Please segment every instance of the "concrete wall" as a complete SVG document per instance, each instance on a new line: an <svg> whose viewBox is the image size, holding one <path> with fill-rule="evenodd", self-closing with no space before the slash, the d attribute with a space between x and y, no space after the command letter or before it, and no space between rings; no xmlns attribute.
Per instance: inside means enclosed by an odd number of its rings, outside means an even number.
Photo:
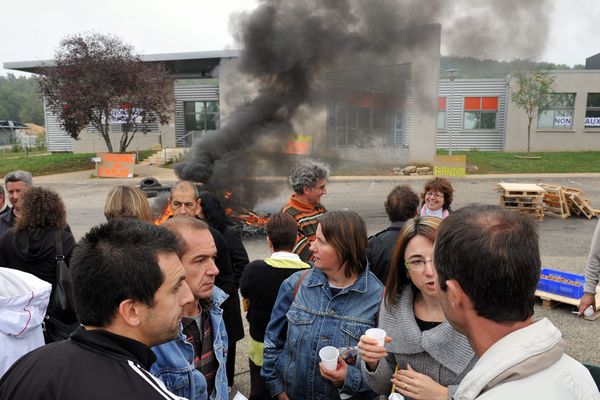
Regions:
<svg viewBox="0 0 600 400"><path fill-rule="evenodd" d="M406 38L406 51L402 53L406 59L403 61L412 63L412 86L411 119L409 153L409 163L421 164L426 163L432 164L436 151L436 145L438 100L438 82L440 74L440 52L441 26L437 24L412 30ZM421 45L414 46L415 42Z"/></svg>
<svg viewBox="0 0 600 400"><path fill-rule="evenodd" d="M575 93L575 104L572 129L537 129L537 114L533 119L531 129L531 151L573 151L600 150L600 128L584 128L584 120L586 111L587 93L600 93L600 71L588 70L576 70L572 71L552 71L555 78L555 93ZM509 88L509 96L506 125L505 146L503 150L513 152L525 152L527 148L527 126L528 120L525 112L516 106L511 99L511 92L514 88L514 82L511 82Z"/></svg>

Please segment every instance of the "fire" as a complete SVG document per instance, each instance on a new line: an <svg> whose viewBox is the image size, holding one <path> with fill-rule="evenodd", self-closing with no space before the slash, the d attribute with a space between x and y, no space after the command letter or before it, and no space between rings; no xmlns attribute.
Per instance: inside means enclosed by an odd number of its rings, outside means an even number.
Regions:
<svg viewBox="0 0 600 400"><path fill-rule="evenodd" d="M248 225L260 227L264 227L268 221L269 217L267 216L262 216L252 211L248 211L245 213L241 213L237 214L234 218Z"/></svg>
<svg viewBox="0 0 600 400"><path fill-rule="evenodd" d="M163 212L163 214L159 217L157 218L152 222L156 225L160 225L173 215L170 205L168 205Z"/></svg>

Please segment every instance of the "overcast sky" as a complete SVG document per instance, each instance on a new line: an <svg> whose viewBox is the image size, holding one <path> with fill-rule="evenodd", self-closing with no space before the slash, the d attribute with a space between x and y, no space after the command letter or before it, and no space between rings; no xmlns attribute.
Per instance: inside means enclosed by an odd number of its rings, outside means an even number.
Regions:
<svg viewBox="0 0 600 400"><path fill-rule="evenodd" d="M0 26L0 68L3 62L51 59L60 40L68 34L79 33L92 30L117 35L125 42L133 45L137 53L144 54L230 49L235 47L229 28L229 14L256 7L256 0L104 0L95 2L83 0L4 0L1 5L2 19ZM598 25L600 21L600 0L553 0L555 4L552 20L552 27L547 46L540 60L570 65L585 64L585 58L600 52L600 44L597 40ZM531 23L536 24L536 15L531 15ZM0 75L11 71L0 69Z"/></svg>

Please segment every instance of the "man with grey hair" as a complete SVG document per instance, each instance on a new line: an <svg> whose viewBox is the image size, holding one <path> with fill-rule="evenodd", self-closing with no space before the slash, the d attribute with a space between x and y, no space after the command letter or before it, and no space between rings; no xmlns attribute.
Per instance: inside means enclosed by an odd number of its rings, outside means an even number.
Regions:
<svg viewBox="0 0 600 400"><path fill-rule="evenodd" d="M281 211L287 213L295 219L298 225L298 230L297 241L294 247L293 252L299 255L303 261L309 261L313 258L310 249L310 244L315 238L317 226L319 222L319 217L327 211L324 206L320 203L321 197L327 193L326 186L329 176L329 166L325 163L310 159L307 159L297 164L292 171L289 179L294 191L287 202L283 207Z"/></svg>
<svg viewBox="0 0 600 400"><path fill-rule="evenodd" d="M30 172L22 170L16 170L5 175L4 179L9 201L12 205L12 209L0 215L0 238L11 228L16 224L16 220L20 217L20 207L19 200L27 189L33 185L32 176Z"/></svg>

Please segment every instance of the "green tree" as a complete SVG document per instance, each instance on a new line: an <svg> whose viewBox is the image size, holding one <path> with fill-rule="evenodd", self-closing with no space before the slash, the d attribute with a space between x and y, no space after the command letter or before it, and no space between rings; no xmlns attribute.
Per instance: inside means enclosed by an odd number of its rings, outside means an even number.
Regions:
<svg viewBox="0 0 600 400"><path fill-rule="evenodd" d="M542 70L516 74L510 79L514 84L511 94L513 103L523 110L526 114L528 119L527 136L527 152L530 153L530 137L532 120L537 113L539 109L547 108L549 104L549 93L553 92L554 79L549 71Z"/></svg>
<svg viewBox="0 0 600 400"><path fill-rule="evenodd" d="M32 122L40 125L44 125L44 118L42 101L39 95L39 87L35 77L16 77L10 73L5 76L0 76L0 120L11 120L23 122Z"/></svg>
<svg viewBox="0 0 600 400"><path fill-rule="evenodd" d="M79 35L73 35L62 40L57 50L53 64L42 68L38 79L42 93L49 107L61 122L62 127L76 140L83 129L91 125L98 130L105 142L109 152L113 152L113 145L110 138L111 123L120 123L122 128L119 144L119 152L125 152L136 134L150 132L150 124L157 122L165 125L170 119L173 100L167 73L162 65L145 63L138 56L133 54L133 49L116 37L94 33Z"/></svg>

